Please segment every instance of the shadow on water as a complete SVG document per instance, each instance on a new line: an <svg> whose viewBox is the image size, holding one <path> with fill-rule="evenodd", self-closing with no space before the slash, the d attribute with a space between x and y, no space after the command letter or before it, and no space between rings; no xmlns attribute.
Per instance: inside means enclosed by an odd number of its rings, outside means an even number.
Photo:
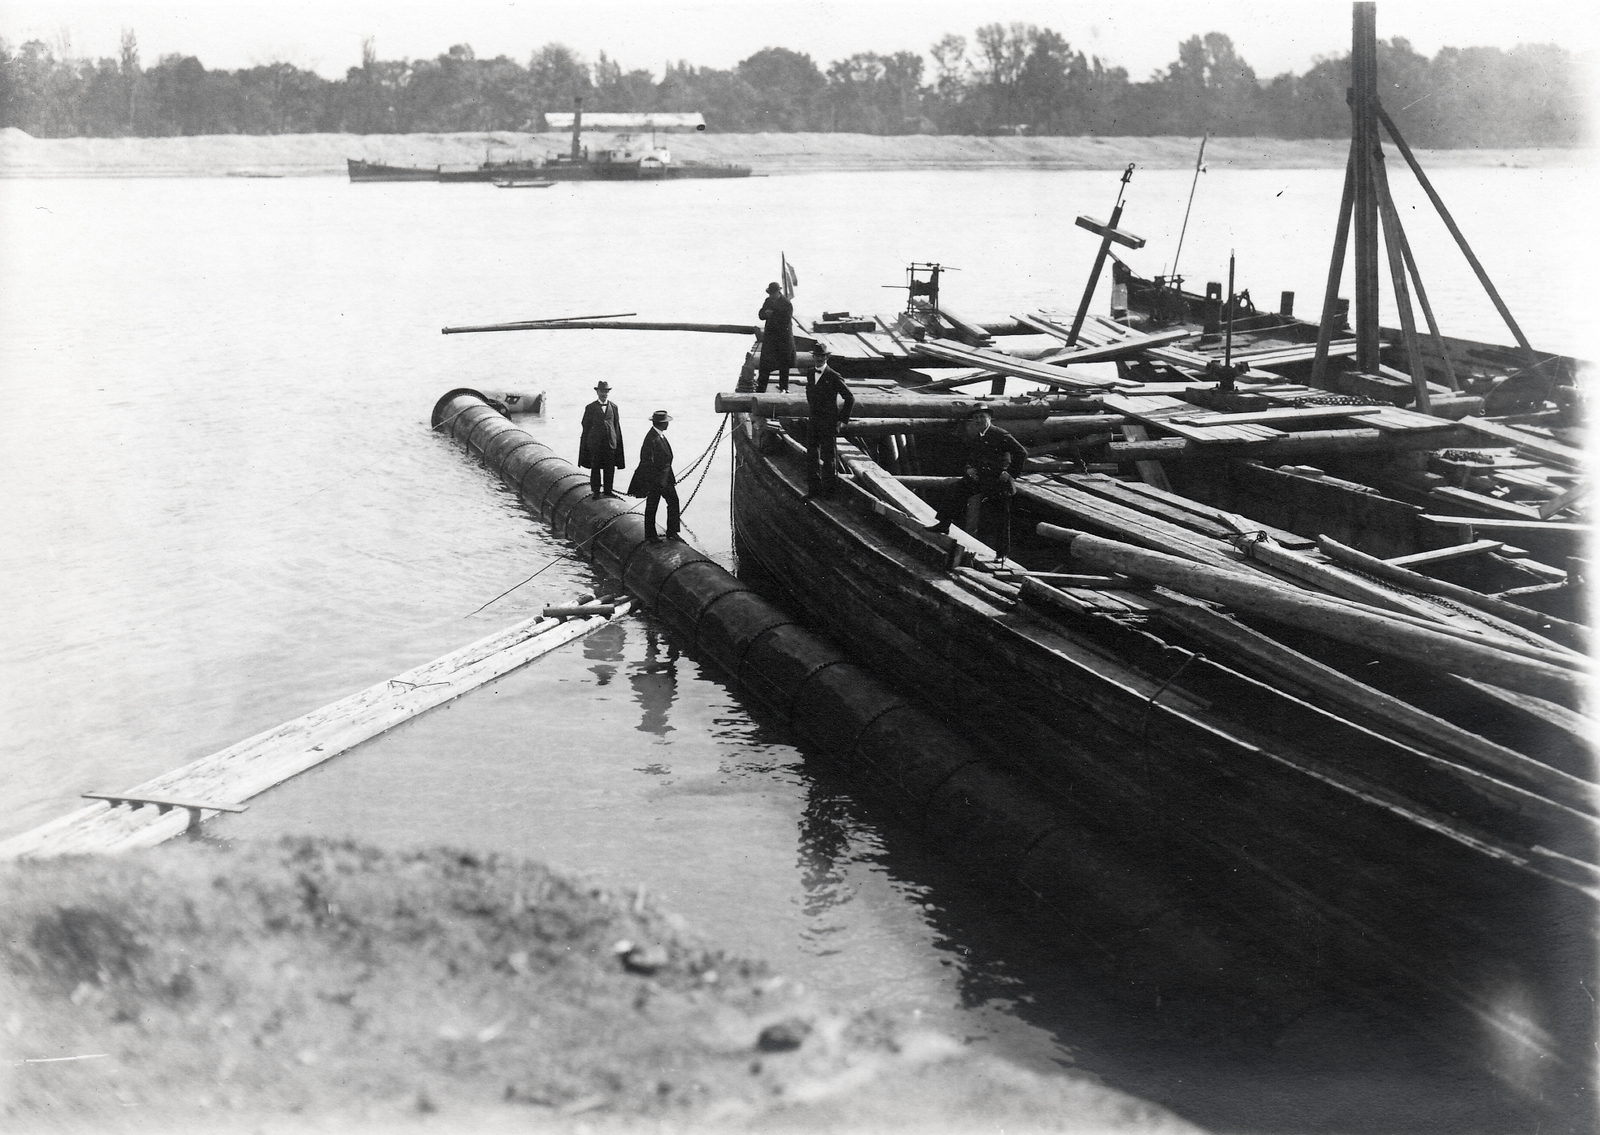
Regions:
<svg viewBox="0 0 1600 1135"><path fill-rule="evenodd" d="M890 880L919 894L945 964L957 967L963 1008L1002 1005L1007 1013L1054 1038L1069 1065L1217 1131L1280 1133L1590 1131L1585 1103L1567 1109L1532 1104L1480 1067L1439 1046L1377 992L1362 991L1356 977L1325 968L1312 976L1257 948L1228 956L1225 980L1198 980L1181 928L1143 937L1087 905L1068 911L1049 908L1006 877L987 876L934 847L874 800L860 796L847 768L789 737L804 755L807 799L798 833L808 912L823 913L842 900L845 861L871 857ZM787 732L752 706L751 713L766 728ZM741 575L759 587L746 559ZM855 833L873 832L870 850Z"/></svg>
<svg viewBox="0 0 1600 1135"><path fill-rule="evenodd" d="M1403 1021L1366 1000L1339 991L1337 974L1312 989L1282 982L1281 964L1264 957L1249 963L1271 973L1232 975L1231 990L1196 988L1188 961L1141 949L1137 941L1112 949L1092 910L1057 911L1018 891L1010 880L970 872L870 802L855 799L850 780L836 764L807 751L808 801L800 831L800 855L806 866L807 901L821 911L837 900L840 857L851 850L850 830L870 827L877 835L876 864L892 879L917 889L949 964L957 966L963 1008L1000 1004L1016 1018L1053 1036L1075 1067L1217 1131L1292 1133L1333 1132L1500 1132L1553 1130L1550 1112L1536 1110L1486 1073L1452 1058ZM1269 1004L1241 998L1236 989L1258 977L1279 983L1282 993Z"/></svg>

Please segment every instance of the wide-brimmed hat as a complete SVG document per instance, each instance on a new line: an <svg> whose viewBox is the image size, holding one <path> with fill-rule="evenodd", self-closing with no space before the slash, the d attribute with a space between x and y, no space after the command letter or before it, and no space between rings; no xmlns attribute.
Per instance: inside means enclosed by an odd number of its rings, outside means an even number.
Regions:
<svg viewBox="0 0 1600 1135"><path fill-rule="evenodd" d="M611 388L608 382L601 380L596 385L594 389L598 392L605 393L609 393Z"/></svg>
<svg viewBox="0 0 1600 1135"><path fill-rule="evenodd" d="M992 412L990 408L983 405L979 405L972 409L966 416L969 421L981 415L992 417Z"/></svg>
<svg viewBox="0 0 1600 1135"><path fill-rule="evenodd" d="M653 425L663 425L673 420L665 409L654 411L651 417L651 421Z"/></svg>
<svg viewBox="0 0 1600 1135"><path fill-rule="evenodd" d="M776 282L772 282L767 285L766 290L769 293L777 292L781 290L780 285Z"/></svg>
<svg viewBox="0 0 1600 1135"><path fill-rule="evenodd" d="M812 353L814 357L824 357L830 354L830 349L825 343L819 342L812 348Z"/></svg>

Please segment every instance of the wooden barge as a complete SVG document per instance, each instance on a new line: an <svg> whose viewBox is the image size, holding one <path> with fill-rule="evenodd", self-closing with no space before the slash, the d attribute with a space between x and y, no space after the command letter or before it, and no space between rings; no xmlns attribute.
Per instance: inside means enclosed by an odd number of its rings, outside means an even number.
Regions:
<svg viewBox="0 0 1600 1135"><path fill-rule="evenodd" d="M1332 980L1392 1012L1536 1101L1556 1128L1587 1129L1594 1119L1596 924L1600 909L1600 788L1591 741L1581 403L1585 363L1528 347L1511 318L1515 347L1443 337L1434 327L1379 328L1362 272L1376 272L1377 227L1360 224L1360 209L1386 212L1387 190L1352 157L1341 233L1357 213L1358 302L1354 328L1337 300L1341 246L1320 323L1253 309L1230 285L1197 295L1115 263L1111 317L1078 312L1038 311L980 324L947 311L935 264L911 267L906 310L893 318L830 313L797 338L802 368L819 342L856 393L855 414L840 430L838 482L828 494L807 493L809 417L803 396L753 393L754 348L737 389L716 404L735 418L734 526L740 566L769 581L793 611L1066 813L1106 855L1105 885L1081 892L1110 956L1145 950L1162 926L1182 926L1187 956L1170 959L1177 981ZM987 504L981 532L964 532L964 417L980 403L1030 450L1007 504ZM1395 284L1426 296L1397 250ZM1122 235L1112 224L1085 223L1110 244Z"/></svg>

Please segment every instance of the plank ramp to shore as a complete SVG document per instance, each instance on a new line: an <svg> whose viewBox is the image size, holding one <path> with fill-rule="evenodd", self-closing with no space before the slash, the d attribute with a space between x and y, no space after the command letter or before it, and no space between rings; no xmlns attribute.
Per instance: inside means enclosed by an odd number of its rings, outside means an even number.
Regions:
<svg viewBox="0 0 1600 1135"><path fill-rule="evenodd" d="M424 665L412 669L123 792L106 794L122 797L236 805L351 748L408 719L486 683L627 614L631 606L626 600L595 607L595 614L578 617L535 617L523 620ZM74 854L103 854L152 846L185 833L194 815L207 819L225 809L143 806L99 800L60 818L0 843L0 861Z"/></svg>

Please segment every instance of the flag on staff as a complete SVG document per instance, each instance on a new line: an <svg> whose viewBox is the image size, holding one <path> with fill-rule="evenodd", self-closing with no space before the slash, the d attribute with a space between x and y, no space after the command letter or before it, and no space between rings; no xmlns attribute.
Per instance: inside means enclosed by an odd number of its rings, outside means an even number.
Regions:
<svg viewBox="0 0 1600 1135"><path fill-rule="evenodd" d="M793 299L798 281L797 275L784 254L780 253L782 290L785 298Z"/></svg>

